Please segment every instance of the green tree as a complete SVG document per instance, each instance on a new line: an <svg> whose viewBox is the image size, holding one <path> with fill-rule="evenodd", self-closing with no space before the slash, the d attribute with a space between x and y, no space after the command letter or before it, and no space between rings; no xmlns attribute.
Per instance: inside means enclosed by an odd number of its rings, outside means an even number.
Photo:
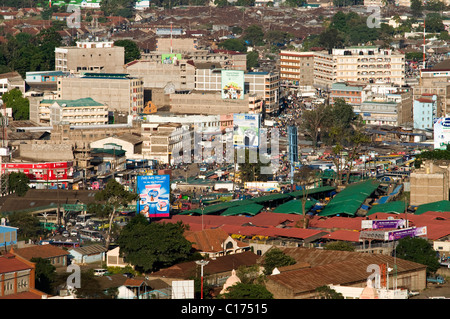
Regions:
<svg viewBox="0 0 450 319"><path fill-rule="evenodd" d="M317 288L316 289L316 293L318 293L320 299L344 299L343 295L342 294L337 292L333 289L328 286L322 286Z"/></svg>
<svg viewBox="0 0 450 319"><path fill-rule="evenodd" d="M140 49L139 48L135 41L131 40L118 40L114 42L114 45L117 46L124 47L125 53L125 63L128 63L132 61L140 59L141 55Z"/></svg>
<svg viewBox="0 0 450 319"><path fill-rule="evenodd" d="M252 51L247 53L247 70L251 70L254 68L259 66L259 53L256 51Z"/></svg>
<svg viewBox="0 0 450 319"><path fill-rule="evenodd" d="M425 19L426 29L427 32L438 33L442 32L440 31L445 31L445 25L444 27L442 16L438 13L430 13L428 14L427 14Z"/></svg>
<svg viewBox="0 0 450 319"><path fill-rule="evenodd" d="M8 175L8 193L14 193L21 197L25 196L26 193L29 189L29 179L25 173L21 172L13 172Z"/></svg>
<svg viewBox="0 0 450 319"><path fill-rule="evenodd" d="M422 264L427 266L427 275L434 273L440 268L440 264L438 259L437 252L433 248L431 243L427 240L423 238L417 237L407 237L399 240L395 252L396 257L406 260L412 261L417 263Z"/></svg>
<svg viewBox="0 0 450 319"><path fill-rule="evenodd" d="M313 109L309 110L303 110L300 125L300 127L304 134L312 140L313 147L317 147L318 143L326 130L325 128L329 125L328 120L329 112L331 112L331 107L327 104L321 104Z"/></svg>
<svg viewBox="0 0 450 319"><path fill-rule="evenodd" d="M325 245L324 249L327 250L348 251L354 251L355 249L355 247L350 243L341 241L337 241L335 242L330 242Z"/></svg>
<svg viewBox="0 0 450 319"><path fill-rule="evenodd" d="M292 257L287 255L281 250L277 248L273 248L266 252L263 262L264 272L265 275L271 275L275 267L280 267L292 265L296 263L295 259Z"/></svg>
<svg viewBox="0 0 450 319"><path fill-rule="evenodd" d="M78 299L109 299L110 297L106 295L104 290L96 279L93 269L89 269L81 272L81 276L80 280L81 284L80 287L75 289L75 294Z"/></svg>
<svg viewBox="0 0 450 319"><path fill-rule="evenodd" d="M50 260L41 258L32 258L30 261L36 264L35 267L35 285L36 289L49 294L52 294L52 285L55 279L56 269L51 263Z"/></svg>
<svg viewBox="0 0 450 319"><path fill-rule="evenodd" d="M16 88L12 90L3 94L2 97L2 101L4 102L5 106L12 109L12 115L14 120L29 120L29 100L22 96L22 92Z"/></svg>
<svg viewBox="0 0 450 319"><path fill-rule="evenodd" d="M343 45L343 40L340 35L340 34L337 29L331 28L330 28L319 35L318 40L318 44L328 50L339 47Z"/></svg>
<svg viewBox="0 0 450 319"><path fill-rule="evenodd" d="M243 35L243 39L249 43L249 45L254 46L259 46L264 45L264 32L261 26L254 24L255 25L251 25L246 29L245 30Z"/></svg>
<svg viewBox="0 0 450 319"><path fill-rule="evenodd" d="M236 51L244 53L247 52L247 47L245 43L242 39L238 38L234 38L236 39L227 39L219 43L218 46L221 48L228 50Z"/></svg>
<svg viewBox="0 0 450 319"><path fill-rule="evenodd" d="M234 285L228 288L228 292L223 294L222 298L227 299L273 299L273 294L268 291L264 285L254 284L247 284L242 282Z"/></svg>
<svg viewBox="0 0 450 319"><path fill-rule="evenodd" d="M241 152L238 150L235 151L235 162L237 162L239 167L239 175L243 183L247 182L260 181L267 181L267 175L262 173L262 168L271 163L263 163L259 153L254 150L245 149L245 153Z"/></svg>
<svg viewBox="0 0 450 319"><path fill-rule="evenodd" d="M422 16L423 8L423 4L421 0L411 0L411 3L410 8L412 13L414 17L418 17Z"/></svg>
<svg viewBox="0 0 450 319"><path fill-rule="evenodd" d="M97 193L96 192L95 199L100 201L109 207L107 212L109 213L109 226L105 245L108 249L110 242L110 240L112 225L117 209L122 206L126 206L132 202L138 199L138 195L134 193L126 191L123 186L114 179L111 179L106 185L104 189Z"/></svg>
<svg viewBox="0 0 450 319"><path fill-rule="evenodd" d="M121 254L125 260L135 266L137 270L144 272L156 271L162 268L172 266L173 264L187 260L191 254L192 244L184 238L185 226L181 223L149 223L145 217L139 214L131 219L130 221L122 230L117 241L119 245Z"/></svg>
<svg viewBox="0 0 450 319"><path fill-rule="evenodd" d="M39 236L43 234L43 231L40 225L39 219L37 217L25 212L15 212L8 216L10 226L18 228L18 237L23 240L30 239L37 240Z"/></svg>

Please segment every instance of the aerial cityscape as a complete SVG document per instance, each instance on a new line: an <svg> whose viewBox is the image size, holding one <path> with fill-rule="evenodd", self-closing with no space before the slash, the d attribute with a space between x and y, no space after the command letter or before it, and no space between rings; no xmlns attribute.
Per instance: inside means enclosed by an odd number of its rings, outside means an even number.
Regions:
<svg viewBox="0 0 450 319"><path fill-rule="evenodd" d="M1 0L0 13L0 299L110 299L187 301L173 311L179 314L266 314L271 312L269 300L344 299L450 299L450 0L422 0ZM193 300L211 301L208 307L197 307ZM233 304L232 300L254 300L249 303Z"/></svg>

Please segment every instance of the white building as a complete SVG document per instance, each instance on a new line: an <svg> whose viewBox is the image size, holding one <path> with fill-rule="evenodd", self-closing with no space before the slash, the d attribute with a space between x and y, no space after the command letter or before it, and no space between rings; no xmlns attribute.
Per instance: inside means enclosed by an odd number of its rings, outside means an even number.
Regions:
<svg viewBox="0 0 450 319"><path fill-rule="evenodd" d="M405 81L405 54L389 49L383 49L376 46L354 46L341 49L332 49L331 53L325 51L315 52L314 65L314 85L321 88L330 88L333 83L340 82L386 83L391 83L399 85L404 85Z"/></svg>

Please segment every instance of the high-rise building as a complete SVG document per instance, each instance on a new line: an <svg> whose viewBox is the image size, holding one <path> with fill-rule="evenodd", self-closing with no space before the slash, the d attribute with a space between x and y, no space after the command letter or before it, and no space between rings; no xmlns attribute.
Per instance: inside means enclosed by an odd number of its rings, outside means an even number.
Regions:
<svg viewBox="0 0 450 319"><path fill-rule="evenodd" d="M340 82L353 81L365 83L392 83L401 86L405 84L405 55L403 53L389 49L385 49L375 46L355 46L342 49L332 49L330 52L322 51L314 53L314 85L321 88L329 89L333 83Z"/></svg>
<svg viewBox="0 0 450 319"><path fill-rule="evenodd" d="M286 87L297 88L303 86L312 86L314 83L314 52L303 52L283 50L280 52L279 59L280 57L279 63L280 81L282 86Z"/></svg>
<svg viewBox="0 0 450 319"><path fill-rule="evenodd" d="M124 72L123 68L125 60L125 54L124 47L114 46L114 41L79 41L75 46L59 47L55 48L55 71L65 71L73 73L90 72L121 73Z"/></svg>
<svg viewBox="0 0 450 319"><path fill-rule="evenodd" d="M144 106L143 97L143 83L142 78L132 77L126 74L108 73L86 73L82 76L70 77L58 77L57 89L58 99L68 100L72 100L89 97L100 103L108 105L108 111L116 111L133 115L141 112Z"/></svg>

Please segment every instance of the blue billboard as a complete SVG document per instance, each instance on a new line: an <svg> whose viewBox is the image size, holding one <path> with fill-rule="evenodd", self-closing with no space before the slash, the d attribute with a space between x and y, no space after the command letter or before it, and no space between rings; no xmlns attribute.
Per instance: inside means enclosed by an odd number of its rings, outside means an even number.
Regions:
<svg viewBox="0 0 450 319"><path fill-rule="evenodd" d="M170 175L148 175L144 176L137 176L137 191L139 195L139 200L137 206L138 213L142 214L148 218L155 218L170 217L169 209L170 207Z"/></svg>

